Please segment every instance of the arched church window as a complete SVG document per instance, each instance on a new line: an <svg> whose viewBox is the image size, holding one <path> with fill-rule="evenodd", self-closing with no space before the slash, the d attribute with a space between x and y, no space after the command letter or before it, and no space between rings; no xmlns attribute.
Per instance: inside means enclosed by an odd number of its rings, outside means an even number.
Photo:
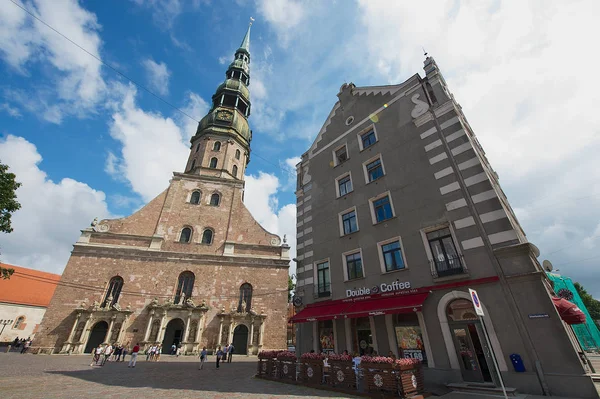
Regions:
<svg viewBox="0 0 600 399"><path fill-rule="evenodd" d="M179 240L180 243L189 243L191 240L192 233L192 229L188 227L186 227L182 229Z"/></svg>
<svg viewBox="0 0 600 399"><path fill-rule="evenodd" d="M466 321L477 320L477 316L474 314L474 310L472 302L466 299L457 299L448 304L447 311L448 319L452 321Z"/></svg>
<svg viewBox="0 0 600 399"><path fill-rule="evenodd" d="M192 272L188 271L183 271L179 276L177 288L174 300L174 304L183 303L186 299L191 298L194 284L195 280L195 276Z"/></svg>
<svg viewBox="0 0 600 399"><path fill-rule="evenodd" d="M197 144L195 151L197 154L198 150L199 152L200 144Z"/></svg>
<svg viewBox="0 0 600 399"><path fill-rule="evenodd" d="M206 229L203 233L201 243L204 244L212 244L213 240L213 236L214 234L212 230L210 229Z"/></svg>
<svg viewBox="0 0 600 399"><path fill-rule="evenodd" d="M237 178L238 168L235 164L232 169L232 172L233 176Z"/></svg>
<svg viewBox="0 0 600 399"><path fill-rule="evenodd" d="M235 158L239 160L241 155L241 153L239 149L236 149L235 156Z"/></svg>
<svg viewBox="0 0 600 399"><path fill-rule="evenodd" d="M123 278L119 276L113 276L109 282L107 291L105 295L104 300L101 307L109 307L113 305L118 302L119 298L124 282Z"/></svg>
<svg viewBox="0 0 600 399"><path fill-rule="evenodd" d="M190 199L190 203L193 204L199 204L201 199L201 192L199 191L194 191L191 196Z"/></svg>
<svg viewBox="0 0 600 399"><path fill-rule="evenodd" d="M25 320L25 317L23 316L19 316L15 322L14 321L13 329L17 329L22 325Z"/></svg>
<svg viewBox="0 0 600 399"><path fill-rule="evenodd" d="M238 312L249 312L251 308L252 294L252 287L249 283L245 283L240 286L240 294L238 308Z"/></svg>
<svg viewBox="0 0 600 399"><path fill-rule="evenodd" d="M216 169L217 167L217 163L218 161L216 157L213 157L210 161L210 168Z"/></svg>
<svg viewBox="0 0 600 399"><path fill-rule="evenodd" d="M219 206L220 202L220 195L217 193L215 193L211 195L210 204L212 206Z"/></svg>
<svg viewBox="0 0 600 399"><path fill-rule="evenodd" d="M217 141L213 144L213 151L220 151L221 147L221 142Z"/></svg>
<svg viewBox="0 0 600 399"><path fill-rule="evenodd" d="M192 162L190 169L191 170L193 170L195 167L196 161L195 158Z"/></svg>

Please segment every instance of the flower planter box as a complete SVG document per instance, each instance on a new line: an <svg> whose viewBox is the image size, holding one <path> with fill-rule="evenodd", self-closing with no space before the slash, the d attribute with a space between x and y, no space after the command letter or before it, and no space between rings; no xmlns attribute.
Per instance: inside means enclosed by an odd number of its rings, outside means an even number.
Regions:
<svg viewBox="0 0 600 399"><path fill-rule="evenodd" d="M394 364L384 363L366 363L363 361L360 365L364 375L364 379L368 392L373 393L382 393L390 395L398 395L398 376L399 370L397 370Z"/></svg>
<svg viewBox="0 0 600 399"><path fill-rule="evenodd" d="M423 393L424 391L424 379L423 372L421 364L417 364L410 366L400 366L399 375L399 381L401 393L405 397Z"/></svg>
<svg viewBox="0 0 600 399"><path fill-rule="evenodd" d="M273 359L267 358L262 358L264 359L259 358L257 374L258 377L263 378L271 378L273 373Z"/></svg>
<svg viewBox="0 0 600 399"><path fill-rule="evenodd" d="M279 358L277 362L278 378L283 380L287 380L296 381L296 359L290 360L292 359L285 359L279 360Z"/></svg>
<svg viewBox="0 0 600 399"><path fill-rule="evenodd" d="M356 375L353 369L353 361L343 361L329 360L330 369L328 383L332 386L337 388L346 389L356 389Z"/></svg>
<svg viewBox="0 0 600 399"><path fill-rule="evenodd" d="M322 383L323 375L323 360L305 360L301 360L301 379L303 383L311 385L319 385Z"/></svg>

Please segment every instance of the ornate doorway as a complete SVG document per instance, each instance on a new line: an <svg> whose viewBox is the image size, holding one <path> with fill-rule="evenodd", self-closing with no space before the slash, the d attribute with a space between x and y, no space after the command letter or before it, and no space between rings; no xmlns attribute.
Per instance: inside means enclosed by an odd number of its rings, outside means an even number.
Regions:
<svg viewBox="0 0 600 399"><path fill-rule="evenodd" d="M91 331L84 353L91 353L92 349L93 349L100 345L104 342L106 335L108 331L108 323L104 321L100 321L94 325Z"/></svg>
<svg viewBox="0 0 600 399"><path fill-rule="evenodd" d="M243 324L237 326L234 330L233 338L234 352L236 354L241 354L246 355L248 346L248 328Z"/></svg>
<svg viewBox="0 0 600 399"><path fill-rule="evenodd" d="M182 342L184 331L185 325L182 319L177 318L170 321L167 325L164 337L162 344L162 353L166 354L170 353L172 344L178 345Z"/></svg>

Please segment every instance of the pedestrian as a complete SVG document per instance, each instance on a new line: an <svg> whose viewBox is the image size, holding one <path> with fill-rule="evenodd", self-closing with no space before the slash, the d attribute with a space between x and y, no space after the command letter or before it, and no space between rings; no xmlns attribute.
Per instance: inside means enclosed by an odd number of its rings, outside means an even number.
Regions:
<svg viewBox="0 0 600 399"><path fill-rule="evenodd" d="M130 367L134 368L136 364L137 360L138 353L140 349L139 344L140 343L136 343L132 350L131 354L131 358L128 364L128 367Z"/></svg>
<svg viewBox="0 0 600 399"><path fill-rule="evenodd" d="M207 350L204 346L200 354L200 359L199 370L203 369L203 366L207 358Z"/></svg>
<svg viewBox="0 0 600 399"><path fill-rule="evenodd" d="M104 357L102 361L101 366L104 366L113 352L113 348L111 344L107 344L105 347L104 352Z"/></svg>
<svg viewBox="0 0 600 399"><path fill-rule="evenodd" d="M112 361L119 361L122 352L122 348L120 344L115 344L114 350L112 358Z"/></svg>
<svg viewBox="0 0 600 399"><path fill-rule="evenodd" d="M222 361L225 362L227 361L227 356L229 345L230 344L226 344L225 348L223 350Z"/></svg>
<svg viewBox="0 0 600 399"><path fill-rule="evenodd" d="M129 351L129 342L128 342L124 345L123 349L122 353L123 353L121 362L124 362L126 356Z"/></svg>
<svg viewBox="0 0 600 399"><path fill-rule="evenodd" d="M179 357L181 353L181 348L179 345L176 350L176 357Z"/></svg>
<svg viewBox="0 0 600 399"><path fill-rule="evenodd" d="M219 369L220 365L220 361L223 355L223 351L221 350L221 346L219 346L217 347L216 358L216 368Z"/></svg>
<svg viewBox="0 0 600 399"><path fill-rule="evenodd" d="M171 355L175 355L176 353L177 346L174 342L171 347Z"/></svg>
<svg viewBox="0 0 600 399"><path fill-rule="evenodd" d="M96 347L91 350L92 357L92 361L90 365L90 367L94 367L93 366L96 360Z"/></svg>
<svg viewBox="0 0 600 399"><path fill-rule="evenodd" d="M228 350L228 357L227 362L230 363L232 362L232 357L234 349L235 349L233 344L230 344Z"/></svg>
<svg viewBox="0 0 600 399"><path fill-rule="evenodd" d="M162 351L162 343L160 346L159 344L156 348L154 356L154 361L156 362L160 360L160 356Z"/></svg>
<svg viewBox="0 0 600 399"><path fill-rule="evenodd" d="M103 354L104 350L104 346L103 348L102 345L99 345L96 349L95 354L94 361L97 366L98 364L98 363Z"/></svg>

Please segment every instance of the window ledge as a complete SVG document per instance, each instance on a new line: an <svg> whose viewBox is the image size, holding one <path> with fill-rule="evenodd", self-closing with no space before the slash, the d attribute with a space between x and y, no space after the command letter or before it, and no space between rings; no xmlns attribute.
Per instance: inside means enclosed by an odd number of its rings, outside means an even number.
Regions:
<svg viewBox="0 0 600 399"><path fill-rule="evenodd" d="M466 273L459 274L443 277L432 278L435 283L441 283L443 282L457 280L466 279L470 278L470 274L468 272Z"/></svg>
<svg viewBox="0 0 600 399"><path fill-rule="evenodd" d="M389 218L378 222L373 223L374 226L386 223L387 222L393 220L397 218L397 216L393 216Z"/></svg>
<svg viewBox="0 0 600 399"><path fill-rule="evenodd" d="M348 196L354 192L354 190L350 191L347 193L343 195L337 196L336 199L344 198Z"/></svg>
<svg viewBox="0 0 600 399"><path fill-rule="evenodd" d="M383 275L391 274L393 273L405 271L410 269L409 268L405 266L404 268L398 269L393 270L380 273Z"/></svg>
<svg viewBox="0 0 600 399"><path fill-rule="evenodd" d="M366 276L361 276L363 277L359 277L351 279L347 279L343 282L354 282L359 280L363 280L366 279Z"/></svg>
<svg viewBox="0 0 600 399"><path fill-rule="evenodd" d="M337 164L333 167L336 168L344 164L350 160L350 157L348 157L345 161L336 163Z"/></svg>
<svg viewBox="0 0 600 399"><path fill-rule="evenodd" d="M387 175L385 174L376 179L368 182L367 181L366 185L370 185L369 184L377 182L384 178Z"/></svg>
<svg viewBox="0 0 600 399"><path fill-rule="evenodd" d="M376 141L376 142L365 148L363 148L358 152L360 153L364 152L364 151L372 149L379 141Z"/></svg>
<svg viewBox="0 0 600 399"><path fill-rule="evenodd" d="M353 235L361 231L359 230L361 229L359 229L355 231L350 233L344 234L341 235L340 238L348 237Z"/></svg>

